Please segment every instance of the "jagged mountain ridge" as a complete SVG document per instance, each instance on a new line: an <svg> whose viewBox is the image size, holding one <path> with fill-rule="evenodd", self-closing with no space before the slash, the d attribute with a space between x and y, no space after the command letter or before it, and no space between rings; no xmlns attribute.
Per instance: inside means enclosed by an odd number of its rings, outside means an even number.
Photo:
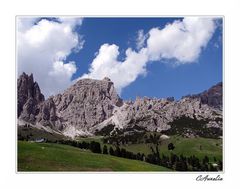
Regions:
<svg viewBox="0 0 240 189"><path fill-rule="evenodd" d="M171 125L170 123L176 119L180 118L184 116L194 119L199 120L207 120L208 122L206 126L209 127L213 127L222 128L222 110L218 109L212 107L201 103L201 99L187 97L182 99L178 101L174 101L166 99L152 99L146 97L144 98L137 98L135 102L126 103L121 107L114 110L114 115L100 124L90 129L94 131L101 129L109 125L114 125L120 129L125 129L128 127L132 127L136 126L140 127L145 128L150 131L161 131L170 129Z"/></svg>
<svg viewBox="0 0 240 189"><path fill-rule="evenodd" d="M33 86L34 81L32 75L29 76L24 73L18 79L19 84L23 83L22 85L18 85L18 98L23 96L26 101L21 101L22 98L18 99L18 119L23 123L27 122L35 125L48 127L64 134L64 135L73 137L79 135L91 135L88 129L112 116L113 109L123 104L122 99L118 95L113 85L113 82L108 78L104 78L103 80L83 79L78 81L67 89L61 94L49 97L47 100L40 100L35 103L32 103L32 98L35 99L36 97L28 94L28 90L23 90L29 86L27 85ZM44 97L39 88L39 93ZM26 80L30 82L21 82Z"/></svg>
<svg viewBox="0 0 240 189"><path fill-rule="evenodd" d="M27 74L23 73L18 79L17 84L17 91L18 89L17 97L18 103L17 105L18 117L20 117L20 119L24 119L32 121L35 121L35 117L38 113L37 106L39 104L45 100L44 95L42 94L37 82L34 82L32 73L29 77Z"/></svg>
<svg viewBox="0 0 240 189"><path fill-rule="evenodd" d="M49 127L67 136L74 137L80 135L92 135L110 125L114 125L113 129L119 129L130 128L136 126L141 127L150 131L160 131L167 130L171 127L170 123L181 116L185 116L199 120L208 120L207 127L213 127L222 128L222 113L221 106L222 102L218 102L214 104L211 100L207 102L203 100L209 93L214 96L215 87L197 95L187 96L176 102L173 98L162 99L150 98L138 98L133 102L125 102L118 96L113 83L108 77L102 80L84 79L78 81L60 94L50 97L45 101L37 83L33 81L33 75L28 76L24 73L18 78L18 119L36 125L40 125L44 127ZM220 87L216 87L220 97Z"/></svg>
<svg viewBox="0 0 240 189"><path fill-rule="evenodd" d="M53 97L49 97L46 101L44 96L41 92L41 91L37 82L34 82L33 76L32 73L29 77L26 73L23 73L18 79L17 83L17 87L18 93L17 92L18 102L17 106L18 108L18 119L27 122L34 124L38 123L39 124L43 126L47 126L53 128L57 127L56 126L61 124L57 116L56 115L56 109L55 104L52 98Z"/></svg>
<svg viewBox="0 0 240 189"><path fill-rule="evenodd" d="M201 93L193 95L189 95L185 97L196 98L200 98L202 104L208 104L209 106L217 108L222 109L222 98L223 98L222 94L223 94L222 82L220 82L213 86L209 89Z"/></svg>

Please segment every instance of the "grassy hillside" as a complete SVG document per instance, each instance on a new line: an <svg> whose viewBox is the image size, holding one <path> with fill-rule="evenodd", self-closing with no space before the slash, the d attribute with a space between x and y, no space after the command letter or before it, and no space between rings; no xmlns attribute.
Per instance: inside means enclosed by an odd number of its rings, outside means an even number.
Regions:
<svg viewBox="0 0 240 189"><path fill-rule="evenodd" d="M194 155L199 158L202 159L206 154L212 161L214 157L219 160L222 160L222 139L197 138L184 138L180 136L170 136L172 137L168 140L163 142L160 147L160 153L166 155L170 155L170 153L175 153L173 154L180 155L189 156ZM151 144L133 144L126 146L121 146L123 147L130 151L135 152L141 152L146 154L151 153L151 151L149 145ZM168 145L169 143L173 143L175 147L176 148L172 151L168 151Z"/></svg>
<svg viewBox="0 0 240 189"><path fill-rule="evenodd" d="M214 156L217 160L222 160L222 139L218 139L202 138L201 137L195 138L185 138L181 136L175 136L177 135L169 137L171 138L163 142L160 146L160 153L166 155L170 155L170 153L175 153L173 154L180 155L189 156L194 155L199 158L201 159L206 155L211 159L209 160L213 160ZM150 144L141 143L139 144L135 144L121 145L120 147L125 149L134 153L138 153L138 152L146 154L146 155L151 153ZM81 138L77 139L80 141L84 141L88 142L93 140L101 143L102 147L103 146L102 137L90 137L88 138ZM173 143L175 147L174 151L169 151L168 149L168 145L169 143ZM108 147L111 145L107 145Z"/></svg>
<svg viewBox="0 0 240 189"><path fill-rule="evenodd" d="M92 153L86 150L81 150L81 149L65 145L58 144L44 143L33 143L29 142L19 141L18 144L18 171L172 171L164 167L158 166L135 160L131 160L112 156L109 155L97 154Z"/></svg>
<svg viewBox="0 0 240 189"><path fill-rule="evenodd" d="M168 144L173 142L175 148L172 152L177 155L181 155L188 156L194 155L201 159L206 155L213 161L214 156L217 160L222 160L222 139L215 139L196 137L198 138L185 138L181 136L173 135L167 140L163 142L160 147L160 153L165 155L169 155L171 153L168 149ZM37 138L45 138L49 141L54 141L58 140L69 139L61 135L48 133L48 132L31 127L30 128L18 127L18 138L19 136L33 140ZM120 147L125 149L134 153L139 153L137 152L143 153L146 155L151 153L150 144L146 144L143 142L141 143L135 144L121 145ZM85 137L87 138L78 137L77 140L81 142L82 141L88 142L95 141L100 143L103 148L103 136L95 136L93 137ZM106 144L108 148L112 145ZM149 134L151 133L146 133Z"/></svg>

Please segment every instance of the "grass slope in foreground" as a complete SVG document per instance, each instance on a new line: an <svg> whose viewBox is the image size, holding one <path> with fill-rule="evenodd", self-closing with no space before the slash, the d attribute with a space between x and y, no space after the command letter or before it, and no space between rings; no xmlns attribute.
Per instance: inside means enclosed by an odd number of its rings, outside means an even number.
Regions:
<svg viewBox="0 0 240 189"><path fill-rule="evenodd" d="M18 141L18 171L172 171L169 169L164 167L158 166L135 160L131 160L112 156L108 155L99 154L95 154L91 152L77 148L65 145L58 144L44 143L35 143L20 141Z"/></svg>

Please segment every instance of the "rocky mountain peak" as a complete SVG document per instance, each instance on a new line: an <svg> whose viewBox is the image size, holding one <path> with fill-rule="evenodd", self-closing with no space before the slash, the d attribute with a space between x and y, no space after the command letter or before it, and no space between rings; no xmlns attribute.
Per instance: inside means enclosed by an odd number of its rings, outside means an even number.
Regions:
<svg viewBox="0 0 240 189"><path fill-rule="evenodd" d="M115 89L114 84L110 79L106 77L102 80L88 79L81 79L64 91L63 93L52 96L45 100L37 82L35 82L32 74L30 75L23 73L18 80L18 116L19 120L23 120L39 126L50 128L67 136L74 137L80 135L93 135L105 127L111 126L121 129L141 128L150 131L160 131L170 130L172 123L176 120L185 118L199 123L206 122L206 128L222 128L222 95L222 82L199 94L186 96L177 101L172 97L162 99L145 97L137 97L135 101L123 101L118 95Z"/></svg>
<svg viewBox="0 0 240 189"><path fill-rule="evenodd" d="M17 93L18 101L18 118L23 112L25 115L23 116L25 117L27 116L28 117L26 114L31 114L30 110L31 111L34 112L33 107L38 104L44 101L44 96L41 92L41 91L37 82L34 82L33 74L27 75L27 74L23 72L22 75L20 75L17 82L17 86L18 94Z"/></svg>
<svg viewBox="0 0 240 189"><path fill-rule="evenodd" d="M98 124L112 116L113 110L115 106L119 107L122 106L123 102L121 98L118 95L111 80L107 79L100 80L88 79L80 79L76 83L66 90L61 94L56 95L53 99L56 106L56 114L58 117L62 117L63 132L67 135L72 135L73 128L85 132L90 128L97 124Z"/></svg>
<svg viewBox="0 0 240 189"><path fill-rule="evenodd" d="M106 81L111 82L111 79L107 77L105 77L104 76L103 81Z"/></svg>
<svg viewBox="0 0 240 189"><path fill-rule="evenodd" d="M46 101L36 81L35 83L32 74L28 75L24 73L18 78L18 118L27 122L40 125L61 131L64 135L70 136L89 134L88 130L95 125L100 123L112 116L114 107L121 107L123 103L122 99L118 96L113 83L110 79L105 77L103 80L85 79L78 80L75 84L71 86L62 93L54 96L50 96Z"/></svg>

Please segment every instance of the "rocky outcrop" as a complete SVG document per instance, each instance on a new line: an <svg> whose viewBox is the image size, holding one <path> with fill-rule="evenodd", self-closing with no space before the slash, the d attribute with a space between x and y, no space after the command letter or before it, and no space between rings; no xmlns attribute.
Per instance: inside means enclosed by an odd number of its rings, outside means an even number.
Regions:
<svg viewBox="0 0 240 189"><path fill-rule="evenodd" d="M36 117L36 122L44 126L48 126L52 128L52 129L61 130L62 130L62 125L60 120L56 115L56 107L52 97L50 97L45 101L38 105L38 113Z"/></svg>
<svg viewBox="0 0 240 189"><path fill-rule="evenodd" d="M17 110L18 116L19 118L27 121L34 122L35 120L35 116L38 114L37 109L38 104L39 104L44 101L44 95L42 94L37 82L34 82L33 76L32 73L29 77L27 74L23 73L18 79L17 84L17 92L18 90L17 97L17 101L18 99Z"/></svg>
<svg viewBox="0 0 240 189"><path fill-rule="evenodd" d="M193 98L198 98L200 99L202 104L206 104L210 106L215 108L222 109L223 93L223 89L222 82L219 82L219 83L215 85L207 90L201 93L193 95L189 95L188 97Z"/></svg>
<svg viewBox="0 0 240 189"><path fill-rule="evenodd" d="M118 107L122 106L123 102L118 95L115 89L112 81L108 78L104 78L103 80L83 79L78 81L73 85L61 94L56 95L53 99L56 106L56 112L57 116L62 118L62 127L64 135L72 135L73 128L76 130L81 130L82 133L88 133L89 129L94 126L102 122L112 116L113 111L114 107Z"/></svg>
<svg viewBox="0 0 240 189"><path fill-rule="evenodd" d="M32 75L29 76L24 73L18 78L18 116L19 120L23 120L32 124L39 125L48 128L50 128L67 136L74 137L78 135L93 135L104 128L121 129L142 128L149 131L165 131L171 129L171 123L180 118L190 118L190 120L203 122L207 128L217 128L222 129L222 84L220 83L214 86L208 90L196 95L187 96L176 102L173 97L164 99L150 98L145 97L141 98L137 97L135 101L125 101L124 103L115 90L113 82L108 78L104 78L103 80L85 79L78 80L77 82L62 93L51 97L44 101L44 98L37 83L33 79Z"/></svg>
<svg viewBox="0 0 240 189"><path fill-rule="evenodd" d="M29 76L24 73L18 78L18 118L21 120L51 128L60 131L67 136L84 135L90 135L89 131L91 127L102 122L112 116L114 107L120 107L123 103L122 99L119 97L115 89L112 81L108 78L101 80L83 79L78 81L73 85L62 93L51 97L44 101L44 97L41 93L38 84L34 82L32 74Z"/></svg>
<svg viewBox="0 0 240 189"><path fill-rule="evenodd" d="M109 125L115 125L116 128L122 129L129 128L137 126L145 129L149 131L162 131L170 129L171 125L170 123L179 118L183 117L183 116L198 120L207 120L207 127L215 127L222 128L222 114L221 110L211 107L206 104L202 104L201 100L197 98L195 99L186 97L178 101L174 101L173 99L153 99L145 97L146 98L137 98L135 102L131 102L125 103L122 107L114 109L114 115L100 124L94 127L92 132L101 130L103 128Z"/></svg>

